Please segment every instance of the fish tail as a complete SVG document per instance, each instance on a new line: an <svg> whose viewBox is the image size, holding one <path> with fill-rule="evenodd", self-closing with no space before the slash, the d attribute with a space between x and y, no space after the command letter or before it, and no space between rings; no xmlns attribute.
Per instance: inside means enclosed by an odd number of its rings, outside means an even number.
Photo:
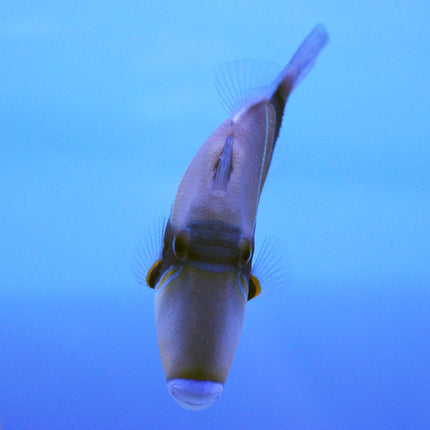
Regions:
<svg viewBox="0 0 430 430"><path fill-rule="evenodd" d="M298 85L312 68L320 52L328 42L329 38L328 34L325 28L322 24L318 24L308 35L299 47L287 65L283 70L278 78L280 82L275 92L279 92L285 101L294 88Z"/></svg>
<svg viewBox="0 0 430 430"><path fill-rule="evenodd" d="M239 61L224 63L219 66L215 75L215 84L223 105L228 114L236 119L251 106L263 100L270 100L274 96L280 95L283 99L281 111L289 95L311 69L318 55L328 41L328 33L323 25L319 24L312 30L299 47L285 68L281 69L273 63L262 61Z"/></svg>

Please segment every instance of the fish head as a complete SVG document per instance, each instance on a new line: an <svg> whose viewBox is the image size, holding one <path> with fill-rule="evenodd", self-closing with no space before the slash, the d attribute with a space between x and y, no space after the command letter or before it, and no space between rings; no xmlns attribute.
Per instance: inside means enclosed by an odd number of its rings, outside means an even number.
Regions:
<svg viewBox="0 0 430 430"><path fill-rule="evenodd" d="M161 359L169 390L180 405L188 409L202 409L211 405L222 392L239 340L245 313L246 300L238 284L238 272L208 272L192 266L179 266L172 270L170 277L175 279L166 279L167 285L162 285L156 292L155 305L156 328Z"/></svg>
<svg viewBox="0 0 430 430"><path fill-rule="evenodd" d="M161 359L170 393L181 406L187 409L198 410L210 406L221 394L238 345L244 318L246 305L249 295L249 275L252 257L252 241L242 237L238 228L217 223L198 222L190 224L187 228L174 233L172 226L168 225L166 229L163 258L155 286L155 313L157 336Z"/></svg>

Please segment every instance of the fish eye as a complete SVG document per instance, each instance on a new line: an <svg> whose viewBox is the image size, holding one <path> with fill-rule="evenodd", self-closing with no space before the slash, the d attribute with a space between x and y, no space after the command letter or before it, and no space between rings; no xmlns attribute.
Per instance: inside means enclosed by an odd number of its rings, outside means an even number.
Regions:
<svg viewBox="0 0 430 430"><path fill-rule="evenodd" d="M239 266L242 267L246 266L246 264L248 264L252 257L252 246L248 239L244 238L243 237L240 241L239 246L239 251L240 255L239 260Z"/></svg>
<svg viewBox="0 0 430 430"><path fill-rule="evenodd" d="M173 251L176 257L179 261L185 261L187 257L188 253L189 245L189 234L187 230L181 230L174 238L172 246L173 250Z"/></svg>

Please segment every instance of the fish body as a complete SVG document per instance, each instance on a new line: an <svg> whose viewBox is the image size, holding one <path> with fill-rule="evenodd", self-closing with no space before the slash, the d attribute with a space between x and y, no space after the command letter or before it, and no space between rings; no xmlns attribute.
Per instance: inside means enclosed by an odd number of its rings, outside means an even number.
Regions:
<svg viewBox="0 0 430 430"><path fill-rule="evenodd" d="M170 218L171 223L177 228L185 228L190 219L215 220L236 225L240 228L245 237L253 239L258 202L271 161L277 133L279 129L285 102L276 93L275 97L280 99L276 110L271 100L264 100L252 106L235 120L229 118L221 124L200 149L190 164L180 184Z"/></svg>
<svg viewBox="0 0 430 430"><path fill-rule="evenodd" d="M245 98L236 110L216 129L199 150L188 167L181 181L164 233L162 255L152 266L146 278L148 285L155 289L155 311L157 335L161 359L169 390L180 405L187 409L198 410L210 406L222 392L240 337L247 301L258 295L260 288L259 281L251 274L257 211L261 193L266 179L281 126L285 104L291 92L311 67L316 57L329 38L323 26L317 26L304 41L289 63L266 89Z"/></svg>

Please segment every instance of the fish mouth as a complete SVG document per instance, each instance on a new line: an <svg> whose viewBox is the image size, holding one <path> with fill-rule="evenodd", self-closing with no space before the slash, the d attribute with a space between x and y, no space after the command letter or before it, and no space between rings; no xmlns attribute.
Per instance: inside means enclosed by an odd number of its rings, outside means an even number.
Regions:
<svg viewBox="0 0 430 430"><path fill-rule="evenodd" d="M187 379L180 379L176 378L169 381L167 383L169 391L179 405L185 409L197 411L205 409L212 405L221 394L223 390L223 384L217 382Z"/></svg>

